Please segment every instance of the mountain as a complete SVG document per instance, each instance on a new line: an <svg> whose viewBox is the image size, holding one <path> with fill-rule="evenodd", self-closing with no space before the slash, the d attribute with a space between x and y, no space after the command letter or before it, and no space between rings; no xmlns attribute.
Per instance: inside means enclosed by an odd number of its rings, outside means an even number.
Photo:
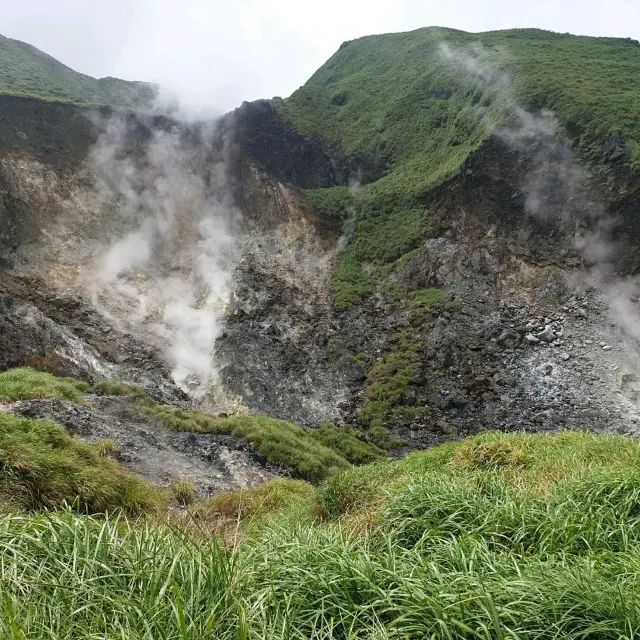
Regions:
<svg viewBox="0 0 640 640"><path fill-rule="evenodd" d="M0 94L0 541L3 556L0 634L18 637L160 636L165 637L322 638L628 637L638 625L636 587L640 362L639 96L640 48L635 41L524 30L471 34L440 27L347 41L293 96L246 103L214 122L188 123L134 109L98 109L84 88L75 99L52 97L51 77L82 78L26 45L12 44L0 58L7 79L29 60L33 82L26 95Z"/></svg>
<svg viewBox="0 0 640 640"><path fill-rule="evenodd" d="M346 43L289 99L275 103L280 113L305 134L320 136L350 154L361 155L368 160L362 178L366 184L359 192L361 210L354 243L344 256L338 293L340 300L348 300L361 289L368 289L366 277L353 275L354 263L389 264L421 243L429 223L429 213L424 205L423 194L457 173L466 159L485 142L505 118L509 106L515 104L531 110L551 109L581 159L591 163L600 163L604 135L617 134L623 140L633 168L640 164L640 81L636 72L640 64L640 44L635 40L583 37L528 29L472 34L441 28L427 28L407 33L372 36ZM352 193L344 190L308 194L330 214L350 204Z"/></svg>
<svg viewBox="0 0 640 640"><path fill-rule="evenodd" d="M141 82L132 82L110 77L98 79L76 72L45 53L29 44L0 35L0 94L27 96L55 102L66 102L81 105L108 106L120 109L150 109L157 94L157 88L152 84Z"/></svg>

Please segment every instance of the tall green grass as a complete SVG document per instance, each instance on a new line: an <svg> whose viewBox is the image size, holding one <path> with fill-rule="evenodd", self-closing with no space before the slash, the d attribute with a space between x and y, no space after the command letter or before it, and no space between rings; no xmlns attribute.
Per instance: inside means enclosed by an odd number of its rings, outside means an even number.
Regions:
<svg viewBox="0 0 640 640"><path fill-rule="evenodd" d="M52 422L20 418L6 413L0 413L0 501L25 510L37 510L45 508L56 508L65 503L72 504L82 512L95 513L118 510L123 510L131 515L136 515L158 511L164 508L165 500L161 491L143 479L127 471L115 461L104 456L104 442L93 445L71 437L62 426Z"/></svg>
<svg viewBox="0 0 640 640"><path fill-rule="evenodd" d="M190 527L188 536L179 527L75 516L69 512L33 517L8 514L0 518L0 636L9 638L264 639L510 639L637 639L640 625L640 443L622 438L569 433L555 436L487 435L413 456L399 463L386 462L347 470L316 491L300 483L285 482L215 499L201 515L251 523L229 548L216 545L203 529Z"/></svg>

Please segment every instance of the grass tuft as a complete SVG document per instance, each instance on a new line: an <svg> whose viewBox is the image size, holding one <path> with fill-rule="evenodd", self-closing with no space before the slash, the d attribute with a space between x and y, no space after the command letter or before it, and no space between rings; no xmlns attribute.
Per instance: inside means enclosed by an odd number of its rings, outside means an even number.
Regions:
<svg viewBox="0 0 640 640"><path fill-rule="evenodd" d="M108 511L121 510L133 515L157 511L163 507L164 501L161 492L139 477L126 471L116 462L104 456L104 445L97 447L71 437L62 426L51 422L25 419L8 414L0 413L0 492L3 501L9 501L18 508L29 510L50 509L58 507L65 503L74 505L80 511L90 513L103 513Z"/></svg>
<svg viewBox="0 0 640 640"><path fill-rule="evenodd" d="M83 395L89 388L90 384L69 378L56 377L49 373L35 370L28 367L22 367L13 369L0 373L0 399L11 401L48 398L58 398L83 403Z"/></svg>

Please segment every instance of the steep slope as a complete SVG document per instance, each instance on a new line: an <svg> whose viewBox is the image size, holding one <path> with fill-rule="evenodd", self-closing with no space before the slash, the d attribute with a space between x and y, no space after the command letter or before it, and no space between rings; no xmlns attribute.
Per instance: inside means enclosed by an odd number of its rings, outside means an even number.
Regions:
<svg viewBox="0 0 640 640"><path fill-rule="evenodd" d="M597 164L605 153L603 138L614 135L610 154L626 155L634 167L640 156L640 84L637 73L640 62L640 47L637 41L582 37L535 30L517 30L475 34L440 28L427 28L407 33L372 36L347 43L289 99L275 103L279 111L303 133L315 135L339 146L347 154L366 157L362 171L352 173L351 179L366 185L357 193L358 218L354 241L346 253L336 282L338 302L345 305L372 287L358 266L364 263L388 264L419 245L430 227L431 213L423 198L424 192L457 174L463 162L504 122L508 107L515 104L533 111L553 109L563 132L573 139L573 147L582 159ZM316 203L329 214L340 215L353 203L353 194L345 189L309 194Z"/></svg>
<svg viewBox="0 0 640 640"><path fill-rule="evenodd" d="M126 81L111 77L98 79L76 72L45 53L29 44L0 35L0 94L29 96L44 100L88 105L109 106L121 109L150 109L157 94L157 87L148 83Z"/></svg>

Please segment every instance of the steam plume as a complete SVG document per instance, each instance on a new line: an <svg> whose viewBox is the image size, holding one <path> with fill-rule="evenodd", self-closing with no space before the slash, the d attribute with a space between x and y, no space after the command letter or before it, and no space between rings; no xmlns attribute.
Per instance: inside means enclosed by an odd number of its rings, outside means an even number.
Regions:
<svg viewBox="0 0 640 640"><path fill-rule="evenodd" d="M154 342L163 349L177 385L196 396L204 396L216 376L214 357L215 342L220 332L220 317L228 298L230 270L234 251L232 228L235 215L226 178L224 157L213 162L207 155L215 130L211 127L201 129L201 139L193 141L175 125L167 130L151 129L151 139L143 145L133 143L129 124L123 118L114 117L102 125L103 132L91 153L90 160L99 178L98 191L101 198L110 201L117 214L111 237L96 249L86 286L96 307L123 328Z"/></svg>

